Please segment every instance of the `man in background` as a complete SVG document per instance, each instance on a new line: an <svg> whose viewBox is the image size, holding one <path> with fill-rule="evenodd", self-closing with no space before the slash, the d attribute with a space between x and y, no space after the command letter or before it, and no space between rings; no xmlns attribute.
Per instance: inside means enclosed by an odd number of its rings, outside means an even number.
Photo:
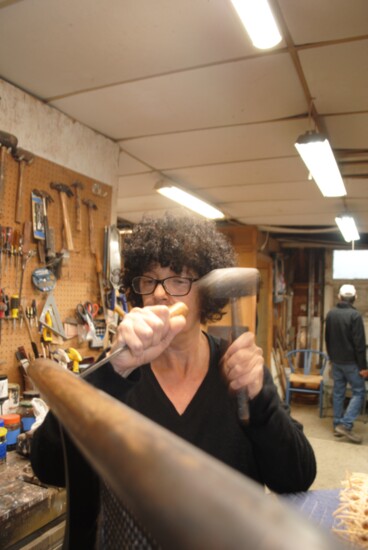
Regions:
<svg viewBox="0 0 368 550"><path fill-rule="evenodd" d="M365 392L365 382L364 375L367 370L365 332L362 317L353 305L357 296L355 287L350 284L343 284L338 293L339 302L328 313L326 319L325 341L328 354L332 364L332 374L334 383L333 392L334 436L339 437L345 436L350 442L358 444L362 443L362 438L353 431L354 421L360 413L363 405ZM345 397L347 384L351 385L352 396L345 411Z"/></svg>

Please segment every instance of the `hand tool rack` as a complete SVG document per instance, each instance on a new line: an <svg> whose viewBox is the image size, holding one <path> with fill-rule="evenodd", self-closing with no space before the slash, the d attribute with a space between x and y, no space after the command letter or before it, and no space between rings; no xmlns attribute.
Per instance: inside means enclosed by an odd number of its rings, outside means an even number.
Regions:
<svg viewBox="0 0 368 550"><path fill-rule="evenodd" d="M16 223L17 190L19 175L19 164L8 151L5 155L4 172L4 200L0 225L4 227L10 227L22 234L24 221L32 221L31 193L34 188L46 191L54 198L54 202L50 203L48 207L49 224L54 230L56 251L60 252L65 246L63 242L63 221L58 193L49 187L51 182L61 182L69 186L74 191L73 182L78 181L83 184L82 197L86 199L93 199L98 208L94 211L94 220L96 243L102 257L103 249L104 227L111 224L111 202L112 190L110 186L100 183L105 195L101 197L94 194L92 190L95 181L71 170L36 156L31 164L25 166L23 172L23 193L21 199L23 203L23 219L21 223ZM87 301L99 301L99 288L95 258L90 252L87 208L82 205L80 209L82 230L77 230L76 197L67 198L69 215L75 250L68 253L69 259L63 259L61 275L52 293L62 320L68 317L73 317L76 304ZM33 352L24 319L21 327L18 319L14 332L12 320L3 320L0 349L1 371L8 375L10 381L23 384L15 353L18 347L23 346L28 354ZM24 307L30 307L32 300L36 300L38 314L40 314L49 294L35 289L31 280L32 271L42 266L37 253L27 263L24 278L22 293ZM2 272L0 285L10 297L19 293L20 267L19 263L16 282L15 255L9 255L7 266L5 270L5 255L2 253ZM75 339L64 341L60 347L78 347L82 356L97 356L100 350L90 350L87 342L79 345ZM39 345L40 339L38 327L34 322L31 328L33 339ZM30 248L37 252L37 241L32 239Z"/></svg>

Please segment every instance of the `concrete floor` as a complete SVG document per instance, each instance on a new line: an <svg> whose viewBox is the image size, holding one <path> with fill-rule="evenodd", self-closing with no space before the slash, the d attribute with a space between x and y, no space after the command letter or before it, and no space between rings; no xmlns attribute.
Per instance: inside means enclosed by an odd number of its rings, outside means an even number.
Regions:
<svg viewBox="0 0 368 550"><path fill-rule="evenodd" d="M341 482L347 478L349 474L356 472L368 474L368 414L358 418L354 426L354 431L363 437L363 443L359 445L350 443L346 438L335 438L333 434L332 421L332 409L327 409L323 418L319 417L318 405L314 403L308 403L292 402L291 409L291 416L303 424L305 432L315 452L317 463L317 476L311 489L330 489L341 488Z"/></svg>

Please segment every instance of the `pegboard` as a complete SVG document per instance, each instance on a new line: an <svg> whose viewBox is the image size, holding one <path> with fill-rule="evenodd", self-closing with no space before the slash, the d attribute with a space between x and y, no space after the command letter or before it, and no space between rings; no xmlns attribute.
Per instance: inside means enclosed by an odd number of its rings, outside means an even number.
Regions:
<svg viewBox="0 0 368 550"><path fill-rule="evenodd" d="M23 192L21 198L23 205L23 218L20 223L16 223L15 218L17 195L20 168L19 164L9 152L5 157L4 169L5 177L5 187L0 225L11 228L22 235L24 223L32 221L31 191L35 189L46 191L53 199L47 209L49 224L55 235L55 251L59 253L66 249L65 233L63 229L63 218L59 192L49 187L51 182L60 182L70 186L76 181L81 182L84 187L80 192L81 199L93 201L97 208L93 212L94 235L97 252L102 261L103 253L104 227L110 225L112 191L111 187L91 179L44 159L37 157L29 164L24 164L23 177ZM75 196L66 197L68 213L72 231L74 250L63 254L61 274L52 293L62 322L69 318L75 318L75 308L78 303L88 301L101 303L96 264L96 256L91 252L89 238L89 224L88 207L81 203L81 231L77 231L77 224L75 188L71 187ZM13 321L3 319L2 324L0 351L0 372L7 374L9 382L18 383L24 390L24 382L15 353L18 347L23 346L28 354L32 354L31 342L24 320L21 327L19 319L13 327ZM49 293L37 290L32 283L32 273L36 268L45 266L40 260L37 241L32 236L31 247L35 254L27 263L24 272L22 291L22 303L24 308L31 305L32 300L36 300L37 312L39 317ZM8 296L20 293L21 257L5 254L3 250L1 257L1 280L0 285ZM55 336L56 342L51 345L51 349L58 347L65 348L72 347L78 350L83 357L95 357L102 351L89 348L88 342L82 342L76 337L64 341ZM34 322L31 331L32 338L41 352L39 327ZM92 191L97 186L99 190L98 196Z"/></svg>

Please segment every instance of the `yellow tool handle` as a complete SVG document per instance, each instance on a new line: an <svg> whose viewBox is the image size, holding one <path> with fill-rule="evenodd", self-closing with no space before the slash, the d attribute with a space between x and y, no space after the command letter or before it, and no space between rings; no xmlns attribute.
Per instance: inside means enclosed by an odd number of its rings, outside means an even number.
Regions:
<svg viewBox="0 0 368 550"><path fill-rule="evenodd" d="M117 312L119 316L123 318L126 314L126 313L120 306L116 304L114 307L114 311L116 314Z"/></svg>
<svg viewBox="0 0 368 550"><path fill-rule="evenodd" d="M13 295L11 296L10 307L10 315L12 319L16 319L18 318L19 310L19 296L17 295Z"/></svg>
<svg viewBox="0 0 368 550"><path fill-rule="evenodd" d="M52 342L52 331L46 326L43 326L42 335L42 340L45 342ZM46 312L45 317L45 324L49 326L48 327L52 327L52 320L50 312Z"/></svg>

